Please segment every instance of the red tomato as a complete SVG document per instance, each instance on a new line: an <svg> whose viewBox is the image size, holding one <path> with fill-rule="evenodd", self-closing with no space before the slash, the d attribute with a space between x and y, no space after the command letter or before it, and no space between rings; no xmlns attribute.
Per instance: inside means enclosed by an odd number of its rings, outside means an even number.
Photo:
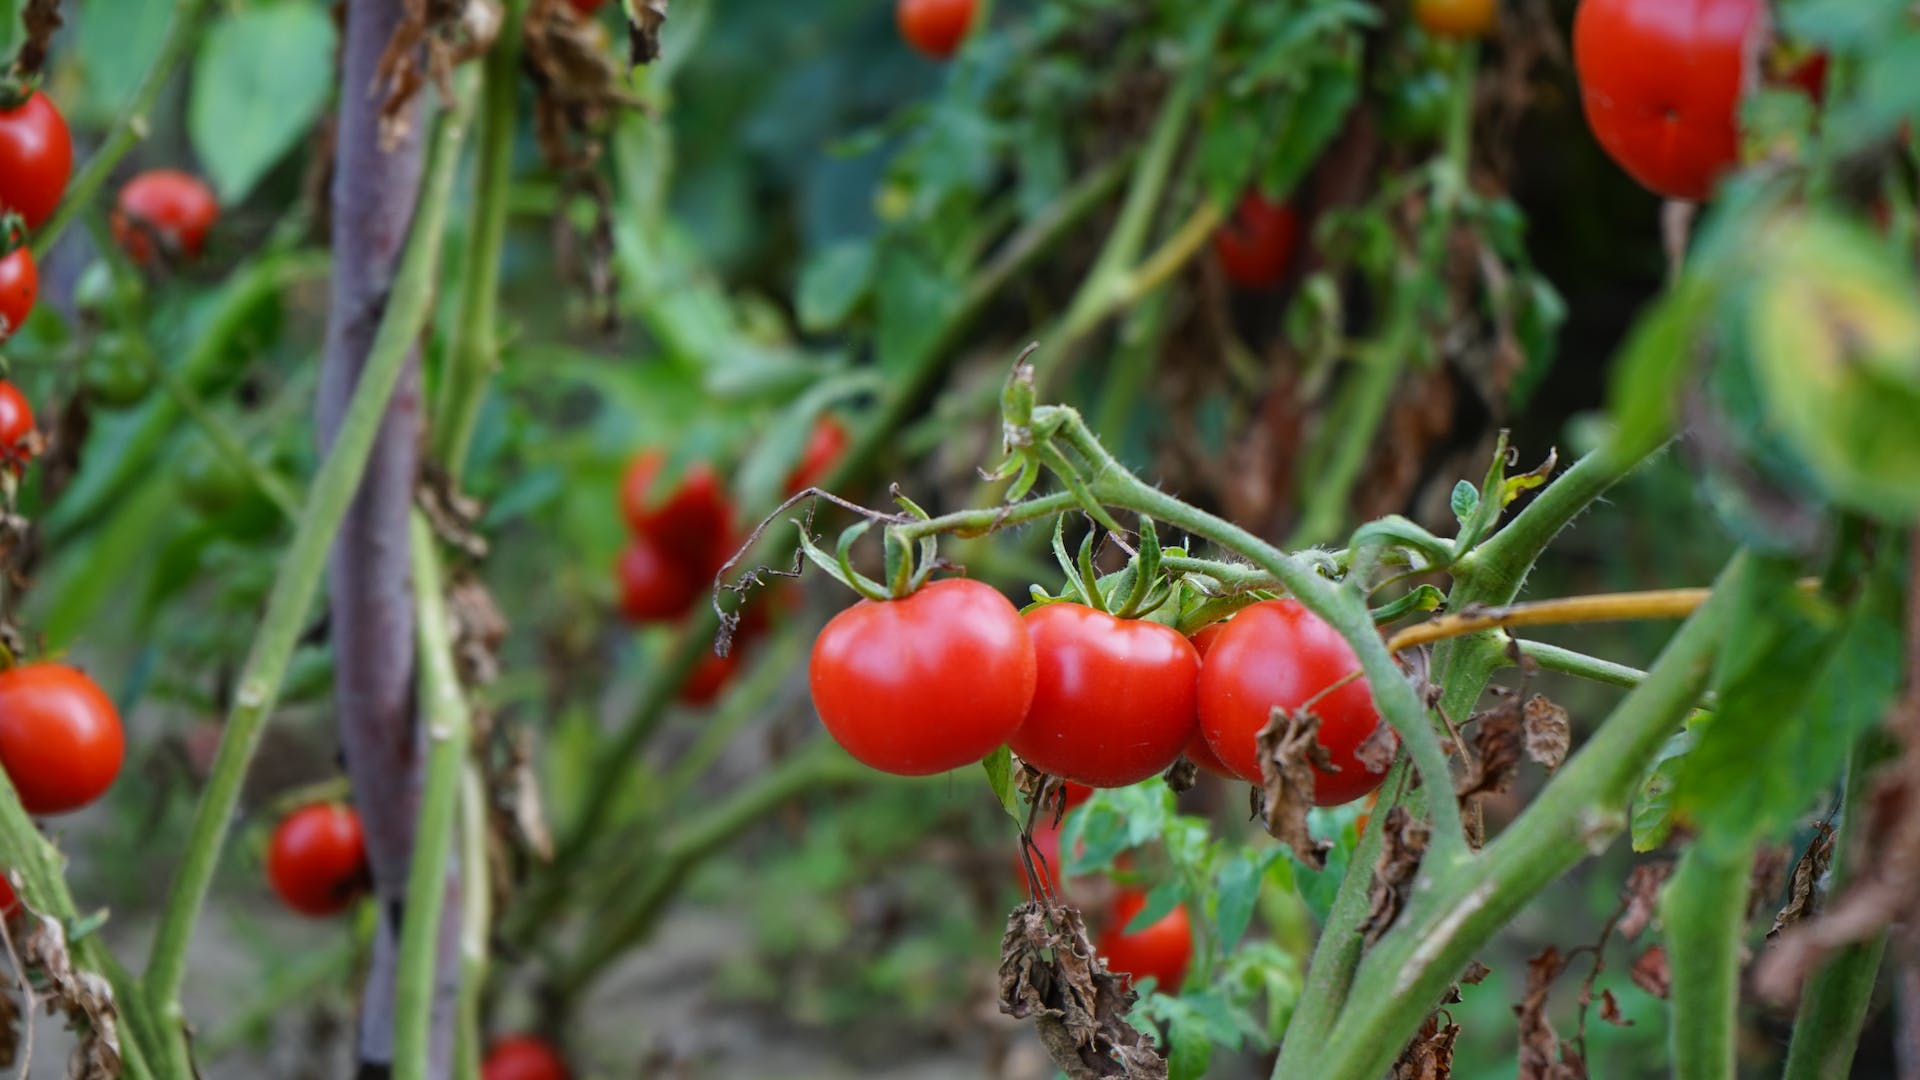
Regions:
<svg viewBox="0 0 1920 1080"><path fill-rule="evenodd" d="M1049 823L1034 824L1032 835L1034 866L1035 871L1045 875L1052 895L1058 895L1062 888L1060 853L1060 828ZM1023 843L1015 852L1011 863L1015 879L1030 896L1034 895L1031 883L1028 879L1024 858L1027 854Z"/></svg>
<svg viewBox="0 0 1920 1080"><path fill-rule="evenodd" d="M810 656L809 681L813 703L832 737L854 757L874 769L898 775L930 775L976 762L1015 734L1035 695L1035 651L1027 627L1010 601L989 586L962 578L932 582L906 598L883 601L863 600L835 616L821 631Z"/></svg>
<svg viewBox="0 0 1920 1080"><path fill-rule="evenodd" d="M626 471L621 492L622 509L634 533L647 536L700 576L709 577L732 555L732 509L720 477L711 466L700 462L689 467L681 476L677 487L665 492L655 492L655 485L666 458L660 450L648 450L636 456Z"/></svg>
<svg viewBox="0 0 1920 1080"><path fill-rule="evenodd" d="M1347 803L1380 786L1386 774L1369 772L1354 755L1381 722L1364 677L1325 692L1361 668L1343 637L1292 599L1261 602L1241 611L1218 637L1203 664L1199 687L1199 717L1204 736L1221 762L1246 781L1261 781L1255 735L1268 723L1273 707L1296 710L1314 698L1313 712L1323 720L1317 736L1337 771L1316 773L1315 802L1323 806Z"/></svg>
<svg viewBox="0 0 1920 1080"><path fill-rule="evenodd" d="M1230 281L1244 288L1261 289L1277 285L1284 277L1292 262L1299 229L1296 215L1288 204L1269 202L1256 191L1250 191L1242 199L1233 217L1214 234L1213 243L1216 256Z"/></svg>
<svg viewBox="0 0 1920 1080"><path fill-rule="evenodd" d="M4 342L25 323L37 299L37 269L29 250L22 246L0 257L0 344Z"/></svg>
<svg viewBox="0 0 1920 1080"><path fill-rule="evenodd" d="M170 260L194 258L201 252L206 235L218 218L219 206L211 189L197 177L177 170L159 169L139 173L121 189L110 223L117 242L133 261L141 265L154 265L157 252Z"/></svg>
<svg viewBox="0 0 1920 1080"><path fill-rule="evenodd" d="M1475 38L1484 36L1491 30L1497 15L1497 0L1414 0L1414 16L1422 27L1435 36L1461 38Z"/></svg>
<svg viewBox="0 0 1920 1080"><path fill-rule="evenodd" d="M606 0L568 0L570 6L582 17L592 17L604 4Z"/></svg>
<svg viewBox="0 0 1920 1080"><path fill-rule="evenodd" d="M10 464L17 474L22 466L31 456L31 446L25 444L34 429L35 421L31 407L17 387L9 381L0 380L0 457Z"/></svg>
<svg viewBox="0 0 1920 1080"><path fill-rule="evenodd" d="M0 917L11 916L18 906L18 897L10 882L4 869L0 869Z"/></svg>
<svg viewBox="0 0 1920 1080"><path fill-rule="evenodd" d="M124 756L124 736L115 705L92 679L76 668L50 663L30 663L0 673L0 761L27 811L36 815L65 813L84 807L104 794L118 775Z"/></svg>
<svg viewBox="0 0 1920 1080"><path fill-rule="evenodd" d="M302 807L286 817L275 829L267 855L267 874L273 890L290 909L311 917L329 917L347 909L369 889L370 877L361 822L352 808L323 802Z"/></svg>
<svg viewBox="0 0 1920 1080"><path fill-rule="evenodd" d="M1136 891L1122 891L1116 899L1106 927L1095 942L1095 950L1105 961L1110 971L1131 975L1135 980L1153 977L1160 992L1176 993L1184 978L1192 950L1190 918L1184 905L1176 905L1168 914L1135 933L1125 933L1125 927L1146 907L1146 896Z"/></svg>
<svg viewBox="0 0 1920 1080"><path fill-rule="evenodd" d="M721 657L710 651L704 653L679 691L678 698L682 703L694 706L706 706L717 700L737 669L741 652L741 642L736 641L726 657Z"/></svg>
<svg viewBox="0 0 1920 1080"><path fill-rule="evenodd" d="M481 1066L481 1080L569 1080L570 1075L564 1060L547 1041L535 1036L517 1035L499 1038L492 1043Z"/></svg>
<svg viewBox="0 0 1920 1080"><path fill-rule="evenodd" d="M1169 626L1140 620L1124 620L1077 603L1052 603L1031 610L1024 616L1033 644L1038 676L1029 713L1008 744L1023 760L1045 772L1096 787L1117 787L1139 782L1164 771L1178 757L1196 729L1196 691L1200 662L1193 645Z"/></svg>
<svg viewBox="0 0 1920 1080"><path fill-rule="evenodd" d="M973 23L976 5L975 0L898 0L896 12L898 27L903 38L916 50L934 59L948 59L955 53Z"/></svg>
<svg viewBox="0 0 1920 1080"><path fill-rule="evenodd" d="M1064 810L1071 810L1084 803L1092 796L1093 788L1067 779L1063 782L1064 794Z"/></svg>
<svg viewBox="0 0 1920 1080"><path fill-rule="evenodd" d="M834 468L850 442L850 435L842 423L830 414L819 418L803 450L799 461L786 480L785 490L790 495L818 484Z"/></svg>
<svg viewBox="0 0 1920 1080"><path fill-rule="evenodd" d="M649 536L643 534L633 538L616 562L616 575L619 586L621 611L628 620L637 624L679 618L692 609L707 578L705 574L687 567L671 554L665 551Z"/></svg>
<svg viewBox="0 0 1920 1080"><path fill-rule="evenodd" d="M1239 779L1234 773L1222 763L1206 740L1203 730L1197 726L1184 751L1186 757L1200 768L1230 780ZM1189 637L1197 653L1204 660L1213 645L1227 625L1225 621L1208 624Z"/></svg>
<svg viewBox="0 0 1920 1080"><path fill-rule="evenodd" d="M1773 55L1773 67L1768 81L1780 87L1795 87L1806 93L1816 105L1824 103L1829 59L1825 52L1800 53L1797 57L1785 55L1777 51Z"/></svg>
<svg viewBox="0 0 1920 1080"><path fill-rule="evenodd" d="M1739 152L1738 114L1742 92L1754 79L1748 63L1758 52L1755 42L1765 33L1764 0L1582 0L1576 12L1573 33L1574 56L1587 121L1604 150L1637 182L1667 198L1698 200L1708 197L1719 178L1737 164Z"/></svg>
<svg viewBox="0 0 1920 1080"><path fill-rule="evenodd" d="M44 94L36 91L20 107L0 111L0 213L11 211L19 214L29 229L37 228L56 210L71 173L72 149L68 127L58 110Z"/></svg>

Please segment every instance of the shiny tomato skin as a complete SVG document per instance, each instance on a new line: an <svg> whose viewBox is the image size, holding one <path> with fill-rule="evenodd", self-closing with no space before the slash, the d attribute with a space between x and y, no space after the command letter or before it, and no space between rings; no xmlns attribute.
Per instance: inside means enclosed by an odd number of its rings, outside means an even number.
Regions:
<svg viewBox="0 0 1920 1080"><path fill-rule="evenodd" d="M1291 265L1298 240L1299 226L1296 214L1288 204L1268 202L1258 191L1249 191L1241 200L1232 218L1215 233L1213 240L1215 254L1228 279L1234 284L1247 289L1271 288L1282 281Z"/></svg>
<svg viewBox="0 0 1920 1080"><path fill-rule="evenodd" d="M481 1080L569 1080L570 1074L564 1061L550 1043L536 1036L517 1035L499 1038L491 1044L481 1066Z"/></svg>
<svg viewBox="0 0 1920 1080"><path fill-rule="evenodd" d="M1322 807L1347 803L1379 787L1386 774L1368 772L1354 754L1381 722L1365 678L1357 678L1321 695L1360 669L1358 661L1341 635L1292 599L1260 602L1238 613L1210 648L1200 677L1199 714L1204 736L1220 761L1245 781L1261 782L1255 736L1267 723L1274 707L1295 711L1314 698L1313 711L1322 720L1317 739L1328 752L1335 772L1316 772L1315 802Z"/></svg>
<svg viewBox="0 0 1920 1080"><path fill-rule="evenodd" d="M1197 726L1184 751L1185 756L1199 768L1229 780L1240 779L1218 757L1207 742L1203 729ZM1193 633L1189 638L1203 662L1212 645L1224 630L1227 623L1222 621L1210 624Z"/></svg>
<svg viewBox="0 0 1920 1080"><path fill-rule="evenodd" d="M660 450L647 450L633 458L622 481L621 506L630 528L637 534L651 537L657 544L700 575L710 577L732 554L733 509L720 477L710 465L699 462L688 467L671 490L660 492L653 490L667 457Z"/></svg>
<svg viewBox="0 0 1920 1080"><path fill-rule="evenodd" d="M898 0L896 11L898 28L903 38L916 50L931 58L944 60L950 58L958 49L973 24L977 0Z"/></svg>
<svg viewBox="0 0 1920 1080"><path fill-rule="evenodd" d="M273 890L288 907L299 914L317 918L335 915L351 907L369 888L370 876L361 821L353 809L340 805L322 802L297 809L278 824L269 844L266 872Z"/></svg>
<svg viewBox="0 0 1920 1080"><path fill-rule="evenodd" d="M1414 15L1417 22L1430 33L1438 37L1463 38L1476 38L1484 36L1492 29L1497 16L1497 0L1414 0Z"/></svg>
<svg viewBox="0 0 1920 1080"><path fill-rule="evenodd" d="M906 598L882 601L862 600L831 619L815 641L808 666L812 702L832 737L856 759L880 771L900 775L930 775L972 764L1009 739L1026 716L1035 691L1036 666L1032 639L1017 610L1003 595L981 582L956 578L931 582Z"/></svg>
<svg viewBox="0 0 1920 1080"><path fill-rule="evenodd" d="M1093 795L1093 787L1068 780L1063 782L1064 798L1064 810L1069 811L1085 803Z"/></svg>
<svg viewBox="0 0 1920 1080"><path fill-rule="evenodd" d="M3 343L22 327L33 308L37 298L37 269L30 251L24 246L0 257L0 343Z"/></svg>
<svg viewBox="0 0 1920 1080"><path fill-rule="evenodd" d="M56 209L65 191L72 167L72 148L70 134L64 118L44 93L35 91L18 108L0 111L0 214L10 211L20 214L28 229L38 228Z"/></svg>
<svg viewBox="0 0 1920 1080"><path fill-rule="evenodd" d="M741 644L737 639L726 657L722 657L711 651L704 652L678 693L678 700L685 704L698 707L709 705L718 699L734 675L739 664Z"/></svg>
<svg viewBox="0 0 1920 1080"><path fill-rule="evenodd" d="M219 205L211 189L197 177L177 170L157 169L139 173L121 188L110 222L116 241L136 264L153 266L159 253L171 258L191 259L200 255L206 237L219 216Z"/></svg>
<svg viewBox="0 0 1920 1080"><path fill-rule="evenodd" d="M1140 620L1125 620L1077 603L1051 603L1030 610L1024 617L1032 639L1037 666L1036 688L1028 717L1008 742L1015 755L1042 771L1095 787L1118 787L1136 783L1165 771L1178 757L1197 728L1196 693L1200 662L1193 645L1169 626Z"/></svg>
<svg viewBox="0 0 1920 1080"><path fill-rule="evenodd" d="M1764 0L1582 0L1575 14L1572 44L1584 111L1593 134L1609 156L1640 184L1669 199L1700 200L1710 195L1720 177L1738 164L1739 147L1738 113L1743 92L1753 81L1759 41L1768 28Z"/></svg>
<svg viewBox="0 0 1920 1080"><path fill-rule="evenodd" d="M1183 981L1192 952L1192 935L1190 919L1184 904L1177 905L1162 918L1131 934L1125 932L1126 927L1146 906L1146 894L1127 889L1116 898L1105 928L1095 942L1095 950L1113 973L1130 975L1135 982L1150 977L1155 978L1157 990L1169 994L1177 992Z"/></svg>
<svg viewBox="0 0 1920 1080"><path fill-rule="evenodd" d="M790 495L815 486L831 472L850 443L850 435L844 425L832 415L822 415L816 423L802 452L798 463L786 479L785 490Z"/></svg>
<svg viewBox="0 0 1920 1080"><path fill-rule="evenodd" d="M689 568L644 533L633 538L618 557L616 568L621 613L634 624L675 619L687 614L693 607L707 578L704 573Z"/></svg>
<svg viewBox="0 0 1920 1080"><path fill-rule="evenodd" d="M4 767L27 811L35 816L65 813L87 806L104 794L116 779L125 755L124 734L115 705L91 678L75 668L53 663L29 663L0 673L0 767Z"/></svg>

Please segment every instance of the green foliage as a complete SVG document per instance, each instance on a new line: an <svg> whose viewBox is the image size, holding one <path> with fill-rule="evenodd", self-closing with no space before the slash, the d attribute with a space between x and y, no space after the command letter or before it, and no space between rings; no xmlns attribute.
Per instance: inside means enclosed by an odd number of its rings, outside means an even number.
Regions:
<svg viewBox="0 0 1920 1080"><path fill-rule="evenodd" d="M334 24L322 6L305 0L277 0L240 10L217 22L208 33L195 64L187 127L197 153L223 203L241 202L270 168L297 144L330 98L333 84Z"/></svg>

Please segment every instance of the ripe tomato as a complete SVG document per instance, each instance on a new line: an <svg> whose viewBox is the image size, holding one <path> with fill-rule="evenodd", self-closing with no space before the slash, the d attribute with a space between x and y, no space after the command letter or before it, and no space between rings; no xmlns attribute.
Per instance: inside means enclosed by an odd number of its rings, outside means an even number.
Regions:
<svg viewBox="0 0 1920 1080"><path fill-rule="evenodd" d="M1184 750L1184 755L1198 767L1229 780L1239 779L1234 773L1221 762L1208 743L1202 728L1197 727ZM1228 623L1221 621L1204 626L1189 637L1203 663L1213 644L1224 630Z"/></svg>
<svg viewBox="0 0 1920 1080"><path fill-rule="evenodd" d="M1315 771L1315 802L1324 806L1346 803L1380 786L1386 774L1369 772L1355 757L1356 751L1381 723L1365 678L1356 678L1327 693L1329 689L1360 670L1358 660L1342 637L1296 601L1290 599L1261 602L1241 611L1217 638L1203 664L1199 688L1199 717L1204 736L1221 762L1246 781L1260 782L1256 734L1267 724L1274 706L1294 711L1314 699L1312 711L1322 719L1317 741L1326 749L1336 772Z"/></svg>
<svg viewBox="0 0 1920 1080"><path fill-rule="evenodd" d="M1146 895L1128 889L1121 892L1115 900L1107 925L1095 941L1095 950L1105 961L1111 972L1129 974L1135 979L1154 978L1158 989L1167 993L1175 993L1183 981L1191 954L1192 942L1190 919L1184 905L1177 905L1166 915L1135 933L1127 934L1124 928L1146 907Z"/></svg>
<svg viewBox="0 0 1920 1080"><path fill-rule="evenodd" d="M785 490L790 495L814 486L832 470L850 443L850 436L844 425L836 418L829 414L819 417L802 452L798 463L786 479Z"/></svg>
<svg viewBox="0 0 1920 1080"><path fill-rule="evenodd" d="M1742 92L1751 80L1749 68L1766 15L1763 0L1582 0L1576 12L1573 33L1575 63L1587 121L1605 152L1640 184L1667 198L1699 200L1709 195L1719 178L1737 163L1739 152L1738 114Z"/></svg>
<svg viewBox="0 0 1920 1080"><path fill-rule="evenodd" d="M321 803L299 808L279 823L271 840L267 857L267 874L273 890L290 909L311 917L328 917L348 909L369 887L370 877L361 822L354 810L337 804Z"/></svg>
<svg viewBox="0 0 1920 1080"><path fill-rule="evenodd" d="M1229 280L1240 287L1251 289L1271 288L1282 280L1291 264L1298 237L1298 219L1288 204L1269 202L1256 191L1250 191L1243 197L1232 218L1214 234L1213 243L1216 256Z"/></svg>
<svg viewBox="0 0 1920 1080"><path fill-rule="evenodd" d="M4 342L23 326L34 306L37 296L37 269L29 250L22 246L0 257L0 344Z"/></svg>
<svg viewBox="0 0 1920 1080"><path fill-rule="evenodd" d="M628 620L636 624L677 618L690 611L700 593L705 576L689 569L645 533L633 538L618 558L616 568L621 610Z"/></svg>
<svg viewBox="0 0 1920 1080"><path fill-rule="evenodd" d="M28 812L39 816L73 811L96 801L115 781L124 757L124 736L115 705L92 679L76 668L50 663L30 663L0 673L0 761Z"/></svg>
<svg viewBox="0 0 1920 1080"><path fill-rule="evenodd" d="M934 59L948 59L955 53L973 23L976 5L975 0L898 0L896 15L900 34L916 50Z"/></svg>
<svg viewBox="0 0 1920 1080"><path fill-rule="evenodd" d="M1067 779L1063 782L1064 796L1064 810L1069 811L1086 802L1093 795L1093 788Z"/></svg>
<svg viewBox="0 0 1920 1080"><path fill-rule="evenodd" d="M17 475L25 463L31 456L32 448L27 442L35 427L34 413L23 395L12 382L0 380L0 458L13 468Z"/></svg>
<svg viewBox="0 0 1920 1080"><path fill-rule="evenodd" d="M201 252L206 235L218 218L219 206L211 189L197 177L176 170L158 169L139 173L121 189L110 221L116 241L136 264L153 266L157 253L169 260L194 258Z"/></svg>
<svg viewBox="0 0 1920 1080"><path fill-rule="evenodd" d="M1164 771L1178 757L1196 729L1196 688L1201 660L1191 643L1171 628L1154 622L1121 619L1080 604L1052 603L1030 610L1024 618L1033 643L1038 675L1028 716L1009 741L1010 748L1024 760L1045 772L1096 787L1118 787L1138 782Z"/></svg>
<svg viewBox="0 0 1920 1080"><path fill-rule="evenodd" d="M19 214L29 229L37 228L55 211L66 187L72 166L72 148L68 127L58 110L44 94L36 91L21 105L10 110L0 109L0 213L11 211Z"/></svg>
<svg viewBox="0 0 1920 1080"><path fill-rule="evenodd" d="M499 1038L492 1043L481 1066L481 1080L569 1080L570 1074L564 1061L548 1041L535 1036L517 1035Z"/></svg>
<svg viewBox="0 0 1920 1080"><path fill-rule="evenodd" d="M0 867L0 917L12 916L18 905L18 897L9 880L5 869Z"/></svg>
<svg viewBox="0 0 1920 1080"><path fill-rule="evenodd" d="M1036 655L1027 627L1009 600L987 585L967 579L947 579L930 583L906 598L883 601L863 600L838 614L823 628L812 649L808 671L812 701L832 737L855 758L873 768L898 775L930 775L974 763L1015 734L1035 695Z"/></svg>
<svg viewBox="0 0 1920 1080"><path fill-rule="evenodd" d="M717 700L737 669L743 644L737 640L725 658L710 651L704 653L679 691L678 698L682 703L694 706L706 706Z"/></svg>
<svg viewBox="0 0 1920 1080"><path fill-rule="evenodd" d="M666 459L662 451L650 450L637 455L627 469L621 489L622 510L633 532L649 537L696 574L709 578L731 555L732 509L720 478L711 466L700 462L689 467L672 490L661 493L653 490Z"/></svg>
<svg viewBox="0 0 1920 1080"><path fill-rule="evenodd" d="M596 14L599 9L604 6L605 0L568 0L569 4L580 16L589 18Z"/></svg>
<svg viewBox="0 0 1920 1080"><path fill-rule="evenodd" d="M1422 27L1435 36L1459 38L1477 38L1486 35L1494 24L1497 14L1497 0L1414 0L1414 16Z"/></svg>

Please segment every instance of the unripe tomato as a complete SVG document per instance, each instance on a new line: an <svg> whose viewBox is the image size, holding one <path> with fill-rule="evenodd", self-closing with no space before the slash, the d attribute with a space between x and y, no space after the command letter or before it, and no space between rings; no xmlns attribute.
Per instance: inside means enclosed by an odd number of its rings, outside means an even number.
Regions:
<svg viewBox="0 0 1920 1080"><path fill-rule="evenodd" d="M354 810L342 805L322 803L305 806L288 815L275 829L267 855L267 874L273 890L292 911L315 918L335 915L351 907L369 888L370 876L361 822Z"/></svg>
<svg viewBox="0 0 1920 1080"><path fill-rule="evenodd" d="M1163 917L1134 933L1125 933L1125 927L1146 907L1146 895L1127 889L1116 898L1107 926L1095 942L1096 952L1104 959L1110 972L1129 974L1135 980L1154 977L1157 989L1169 994L1177 992L1184 978L1192 950L1192 936L1189 915L1184 905L1177 905Z"/></svg>
<svg viewBox="0 0 1920 1080"><path fill-rule="evenodd" d="M710 651L705 652L679 690L678 701L693 706L706 706L718 699L738 668L741 644L737 641L726 657L722 657Z"/></svg>
<svg viewBox="0 0 1920 1080"><path fill-rule="evenodd" d="M0 380L0 455L17 473L31 455L31 447L28 441L34 430L35 422L33 411L22 393L11 382Z"/></svg>
<svg viewBox="0 0 1920 1080"><path fill-rule="evenodd" d="M1441 37L1466 38L1482 37L1492 29L1497 13L1497 0L1414 0L1414 15L1417 22L1431 34Z"/></svg>
<svg viewBox="0 0 1920 1080"><path fill-rule="evenodd" d="M37 269L30 252L24 245L0 257L0 343L3 343L24 325L35 304L38 284Z"/></svg>
<svg viewBox="0 0 1920 1080"><path fill-rule="evenodd" d="M690 611L700 592L704 576L688 568L646 534L634 537L618 558L616 566L621 611L628 620L637 624L678 618Z"/></svg>
<svg viewBox="0 0 1920 1080"><path fill-rule="evenodd" d="M218 202L210 188L197 177L177 170L157 169L138 174L121 189L110 221L116 241L135 263L145 266L155 265L156 253L170 259L190 259L200 254L207 234L219 216Z"/></svg>
<svg viewBox="0 0 1920 1080"><path fill-rule="evenodd" d="M1184 755L1198 767L1229 780L1239 779L1218 757L1207 742L1203 729L1197 726L1184 751ZM1212 645L1228 625L1224 620L1201 628L1189 638L1203 662Z"/></svg>
<svg viewBox="0 0 1920 1080"><path fill-rule="evenodd" d="M988 585L962 578L931 582L906 598L882 601L863 600L835 616L821 631L810 656L809 681L813 704L832 737L856 759L880 771L901 775L929 775L975 763L1010 737L1025 718L1035 693L1035 650L1025 623L1010 601Z"/></svg>
<svg viewBox="0 0 1920 1080"><path fill-rule="evenodd" d="M139 352L140 346L131 338L121 333L106 333L92 343L82 361L81 378L90 401L105 408L116 409L128 408L143 401L152 387L153 379L151 369Z"/></svg>
<svg viewBox="0 0 1920 1080"><path fill-rule="evenodd" d="M1075 603L1051 603L1030 610L1024 617L1033 644L1037 677L1028 716L1008 742L1015 754L1042 771L1096 787L1123 787L1161 773L1176 760L1196 730L1196 688L1201 660L1191 643L1169 626L1140 620L1127 620Z"/></svg>
<svg viewBox="0 0 1920 1080"><path fill-rule="evenodd" d="M570 1074L564 1061L548 1041L535 1036L517 1035L496 1039L489 1048L481 1067L481 1080L569 1080Z"/></svg>
<svg viewBox="0 0 1920 1080"><path fill-rule="evenodd" d="M647 536L699 576L709 577L730 557L733 520L732 508L720 478L712 467L702 462L689 467L670 491L655 492L655 483L666 460L662 451L650 450L637 455L627 469L621 488L621 507L633 532Z"/></svg>
<svg viewBox="0 0 1920 1080"><path fill-rule="evenodd" d="M827 414L818 419L802 452L798 463L786 479L785 490L790 495L814 486L831 472L850 443L850 436L844 425L834 416Z"/></svg>
<svg viewBox="0 0 1920 1080"><path fill-rule="evenodd" d="M29 663L0 672L0 761L27 811L36 815L66 813L91 804L107 791L118 775L125 754L124 735L115 705L91 678L75 668L51 663Z"/></svg>
<svg viewBox="0 0 1920 1080"><path fill-rule="evenodd" d="M1284 277L1292 262L1299 232L1297 217L1288 204L1268 202L1258 191L1249 191L1242 199L1232 218L1215 233L1213 243L1216 256L1230 281L1243 288L1262 289L1277 285Z"/></svg>
<svg viewBox="0 0 1920 1080"><path fill-rule="evenodd" d="M0 111L0 214L11 211L19 214L29 229L37 228L53 213L63 195L71 172L72 148L68 127L58 110L44 94L36 91L16 108Z"/></svg>
<svg viewBox="0 0 1920 1080"><path fill-rule="evenodd" d="M898 27L903 38L916 50L934 59L948 59L955 53L968 32L974 19L976 0L898 0L896 12Z"/></svg>
<svg viewBox="0 0 1920 1080"><path fill-rule="evenodd" d="M1256 783L1261 779L1255 736L1266 726L1275 706L1293 712L1313 700L1312 712L1322 720L1316 740L1326 749L1335 772L1315 771L1315 803L1325 806L1347 803L1380 786L1386 774L1367 771L1355 753L1381 723L1365 678L1358 677L1327 691L1360 671L1360 664L1343 637L1293 599L1260 602L1238 613L1213 644L1203 664L1199 687L1199 717L1204 736L1220 761L1243 779Z"/></svg>
<svg viewBox="0 0 1920 1080"><path fill-rule="evenodd" d="M1738 163L1739 150L1738 114L1742 95L1756 73L1748 70L1765 30L1764 0L1582 0L1576 12L1573 33L1574 58L1587 120L1602 149L1634 179L1657 194L1674 199L1700 200L1708 196L1721 176Z"/></svg>

